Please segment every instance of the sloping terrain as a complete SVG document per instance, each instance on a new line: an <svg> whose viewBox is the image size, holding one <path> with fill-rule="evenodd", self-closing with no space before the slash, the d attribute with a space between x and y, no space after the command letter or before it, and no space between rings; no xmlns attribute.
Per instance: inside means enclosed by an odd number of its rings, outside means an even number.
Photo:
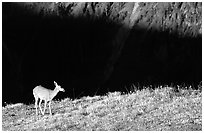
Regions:
<svg viewBox="0 0 204 133"><path fill-rule="evenodd" d="M34 104L27 105L21 104L11 104L2 108L2 130L5 131L97 131L167 131L202 131L202 96L200 90L194 90L190 87L180 88L175 93L175 88L169 87L160 87L156 88L146 87L140 91L135 91L138 89L133 85L133 92L125 93L121 94L120 92L109 93L103 96L85 97L72 100L68 98L60 101L52 101L52 116L49 115L48 110L43 117L41 114L36 117Z"/></svg>

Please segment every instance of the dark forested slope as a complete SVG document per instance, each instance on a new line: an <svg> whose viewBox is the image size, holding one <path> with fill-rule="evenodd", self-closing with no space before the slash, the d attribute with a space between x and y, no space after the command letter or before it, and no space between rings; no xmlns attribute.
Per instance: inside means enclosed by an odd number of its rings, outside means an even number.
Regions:
<svg viewBox="0 0 204 133"><path fill-rule="evenodd" d="M65 95L70 97L82 95L103 94L112 90L125 91L122 89L133 84L149 85L150 84L191 84L196 85L201 82L202 70L202 27L202 3L195 2L191 3L176 2L172 3L113 3L109 2L105 3L61 3L3 3L2 12L3 36L2 41L2 59L3 101L21 100L32 101L32 90L35 86L40 85L50 88L54 88L53 80L57 82L71 93ZM10 94L12 89L13 95Z"/></svg>

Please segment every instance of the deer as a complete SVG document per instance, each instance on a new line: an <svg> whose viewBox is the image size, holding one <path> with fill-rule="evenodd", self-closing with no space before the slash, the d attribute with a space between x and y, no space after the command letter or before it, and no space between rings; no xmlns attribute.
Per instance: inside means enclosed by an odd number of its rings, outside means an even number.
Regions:
<svg viewBox="0 0 204 133"><path fill-rule="evenodd" d="M45 111L47 103L49 102L49 111L51 116L52 114L51 109L50 105L51 107L51 102L52 100L60 91L65 92L65 90L59 85L54 81L55 89L53 90L48 89L41 86L42 85L37 86L33 89L33 93L35 100L35 104L36 114L37 117L38 113L38 109L37 109L38 107L37 102L38 104L38 99L40 99L39 106L40 110L43 116L45 113ZM42 100L44 100L44 111L42 111L41 104Z"/></svg>

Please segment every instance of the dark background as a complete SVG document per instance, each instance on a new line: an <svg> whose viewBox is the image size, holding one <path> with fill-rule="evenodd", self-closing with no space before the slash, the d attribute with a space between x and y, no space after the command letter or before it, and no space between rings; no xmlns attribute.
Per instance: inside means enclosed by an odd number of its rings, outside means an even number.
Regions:
<svg viewBox="0 0 204 133"><path fill-rule="evenodd" d="M130 31L129 35L125 41L119 58L113 58L113 53L117 50L117 46L113 42L118 39L117 33L122 25L119 19L117 21L110 17L114 12L111 7L109 16L103 14L99 17L92 17L90 14L83 10L87 14L82 16L77 16L67 15L71 12L68 8L64 9L62 6L58 6L58 13L41 10L36 14L31 10L33 6L19 6L22 4L8 3L3 3L2 36L2 90L3 102L11 103L18 102L30 103L34 101L32 91L35 86L41 85L47 88L54 89L54 85L53 81L55 81L65 89L66 93L59 93L57 97L63 98L68 97L73 98L90 95L102 95L111 91L125 91L129 90L133 84L141 86L156 85L179 85L183 84L197 86L202 80L202 39L196 28L188 29L182 28L182 34L180 33L178 24L176 29L159 30L156 25L160 26L160 22L145 21L149 16L143 13L143 17L134 25ZM151 6L145 3L143 9ZM113 7L115 3L106 6ZM144 27L148 24L152 26ZM120 5L114 6L120 8ZM112 66L110 61L114 62ZM116 14L116 18L120 18Z"/></svg>

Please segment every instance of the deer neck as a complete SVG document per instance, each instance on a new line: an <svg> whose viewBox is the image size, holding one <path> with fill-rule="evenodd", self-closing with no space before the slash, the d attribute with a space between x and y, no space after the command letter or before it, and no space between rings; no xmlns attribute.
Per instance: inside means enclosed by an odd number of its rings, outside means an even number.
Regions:
<svg viewBox="0 0 204 133"><path fill-rule="evenodd" d="M59 91L55 86L55 89L51 92L50 96L50 100L51 100L56 96Z"/></svg>

